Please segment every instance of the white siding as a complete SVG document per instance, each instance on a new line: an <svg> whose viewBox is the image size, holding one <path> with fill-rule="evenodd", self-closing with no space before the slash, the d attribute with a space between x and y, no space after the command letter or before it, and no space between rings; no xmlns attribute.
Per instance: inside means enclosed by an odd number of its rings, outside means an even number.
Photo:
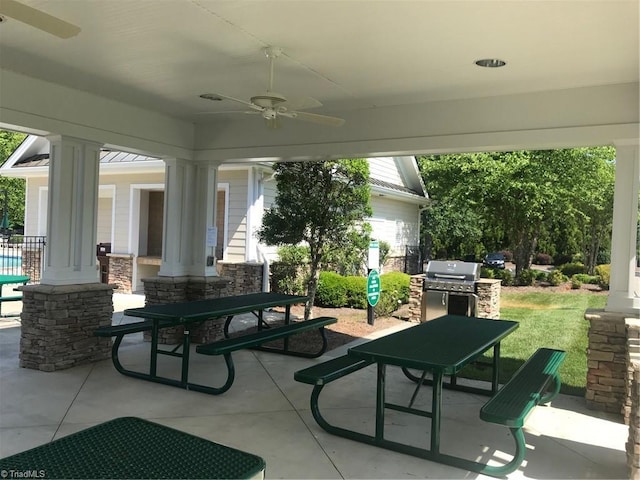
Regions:
<svg viewBox="0 0 640 480"><path fill-rule="evenodd" d="M143 189L145 184L152 186L164 183L164 171L156 173L150 174L107 175L100 175L100 184L109 184L115 186L115 213L112 252L114 253L129 254L134 253L130 248L129 242L130 238L129 232L132 208L137 208L131 204L131 184L136 185ZM136 248L135 244L132 248Z"/></svg>
<svg viewBox="0 0 640 480"><path fill-rule="evenodd" d="M98 203L97 233L97 243L110 243L112 240L112 207L113 199L110 197L100 197Z"/></svg>
<svg viewBox="0 0 640 480"><path fill-rule="evenodd" d="M405 183L396 163L393 157L380 157L369 159L370 178L379 180L396 185L404 186Z"/></svg>
<svg viewBox="0 0 640 480"><path fill-rule="evenodd" d="M419 244L418 206L409 204L383 197L371 197L371 204L373 212L372 217L368 220L371 225L373 230L372 237L378 240L387 242L391 247L391 255L400 255L404 254L404 249L407 245L414 246Z"/></svg>
<svg viewBox="0 0 640 480"><path fill-rule="evenodd" d="M248 175L247 170L233 170L229 171L219 171L218 178L219 183L229 183L229 194L228 245L225 257L225 261L230 262L245 262L245 257L247 226L247 191Z"/></svg>

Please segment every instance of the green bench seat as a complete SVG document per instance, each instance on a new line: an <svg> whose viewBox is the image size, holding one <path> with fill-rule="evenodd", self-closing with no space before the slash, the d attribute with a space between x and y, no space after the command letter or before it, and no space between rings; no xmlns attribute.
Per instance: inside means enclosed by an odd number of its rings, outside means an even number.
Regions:
<svg viewBox="0 0 640 480"><path fill-rule="evenodd" d="M251 348L260 350L310 358L316 358L324 353L328 345L324 327L337 322L335 317L319 317L312 319L292 323L282 326L269 328L253 333L225 339L210 343L197 346L196 353L207 355L223 355L227 368L227 381L220 387L210 387L209 393L219 394L229 390L235 378L235 370L231 354L236 351ZM288 347L287 339L292 336L310 330L318 330L322 340L322 346L317 352L311 353L291 351ZM284 338L285 343L282 348L269 346L263 344Z"/></svg>
<svg viewBox="0 0 640 480"><path fill-rule="evenodd" d="M566 355L565 351L546 348L540 348L525 362L513 376L480 410L480 418L485 421L502 425L509 427L516 442L516 452L513 459L508 463L502 466L487 466L485 472L491 475L499 476L514 472L525 458L526 444L522 428L528 415L535 406L549 402L559 394L561 384L558 371Z"/></svg>
<svg viewBox="0 0 640 480"><path fill-rule="evenodd" d="M0 297L0 302L13 301L19 301L23 299L22 295L17 295L13 296L6 296Z"/></svg>
<svg viewBox="0 0 640 480"><path fill-rule="evenodd" d="M114 325L100 327L94 331L94 336L105 337L118 336L152 330L153 322L152 320L146 320L148 321L136 322L128 324Z"/></svg>
<svg viewBox="0 0 640 480"><path fill-rule="evenodd" d="M295 372L294 375L294 380L304 383L322 386L365 367L372 362L344 355L332 359Z"/></svg>

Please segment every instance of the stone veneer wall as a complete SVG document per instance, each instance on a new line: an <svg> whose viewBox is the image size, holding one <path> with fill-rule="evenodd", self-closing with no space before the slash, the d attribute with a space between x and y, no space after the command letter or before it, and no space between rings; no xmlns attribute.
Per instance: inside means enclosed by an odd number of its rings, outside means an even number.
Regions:
<svg viewBox="0 0 640 480"><path fill-rule="evenodd" d="M476 294L478 295L477 316L483 318L500 318L500 306L501 280L491 279L480 279L477 284L476 289ZM408 304L409 316L409 321L420 322L421 318L421 306L424 274L410 276L410 296Z"/></svg>
<svg viewBox="0 0 640 480"><path fill-rule="evenodd" d="M634 479L640 479L640 319L633 318L626 320L627 332L627 350L628 382L627 395L624 412L625 414L625 423L629 425L629 434L628 441L626 445L627 461L629 472L629 478Z"/></svg>
<svg viewBox="0 0 640 480"><path fill-rule="evenodd" d="M130 294L133 290L132 286L133 270L133 255L129 254L107 254L109 261L109 272L108 283L115 285L119 293L126 293Z"/></svg>
<svg viewBox="0 0 640 480"><path fill-rule="evenodd" d="M585 398L587 406L592 409L616 413L624 413L627 396L628 373L627 332L624 314L599 310L589 310L585 313L585 317L590 323L588 338L587 361L587 381Z"/></svg>
<svg viewBox="0 0 640 480"><path fill-rule="evenodd" d="M631 412L629 419L629 435L626 447L629 478L636 480L640 479L640 362L634 362L632 372L632 382L630 386Z"/></svg>
<svg viewBox="0 0 640 480"><path fill-rule="evenodd" d="M238 295L261 292L263 291L263 285L264 265L261 263L250 262L244 263L234 263L218 262L217 266L220 276L232 279L232 283L230 286L230 295Z"/></svg>
<svg viewBox="0 0 640 480"><path fill-rule="evenodd" d="M111 325L113 310L113 286L98 283L94 284L64 285L57 286L36 284L19 287L23 294L21 320L20 367L50 372L110 358L111 343L110 339L95 337L93 333L100 326Z"/></svg>
<svg viewBox="0 0 640 480"><path fill-rule="evenodd" d="M476 292L478 296L477 307L477 317L486 318L500 319L500 313L501 279L487 279L481 278L476 285Z"/></svg>

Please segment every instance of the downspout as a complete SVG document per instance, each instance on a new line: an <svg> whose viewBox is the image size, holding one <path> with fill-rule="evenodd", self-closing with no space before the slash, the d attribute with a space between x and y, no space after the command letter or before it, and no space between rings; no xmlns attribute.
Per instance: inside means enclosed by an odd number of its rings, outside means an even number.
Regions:
<svg viewBox="0 0 640 480"><path fill-rule="evenodd" d="M256 245L256 250L259 258L261 258L263 263L263 279L262 292L270 292L270 284L269 280L270 272L270 263L267 257L264 253L260 247L260 245Z"/></svg>

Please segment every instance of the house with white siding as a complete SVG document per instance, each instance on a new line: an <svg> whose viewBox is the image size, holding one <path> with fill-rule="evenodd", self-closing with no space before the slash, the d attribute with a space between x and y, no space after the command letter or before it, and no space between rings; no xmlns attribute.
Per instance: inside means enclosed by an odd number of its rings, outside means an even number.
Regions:
<svg viewBox="0 0 640 480"><path fill-rule="evenodd" d="M97 249L102 281L117 284L121 292L143 291L142 278L156 276L161 262L163 225L165 164L161 159L132 153L103 149L100 160ZM216 259L221 275L233 264L254 264L265 266L276 259L276 249L259 243L254 233L261 227L263 212L273 204L277 192L271 164L262 163L222 164L219 168L217 182L217 209L216 216L217 238ZM420 210L429 201L414 156L369 158L370 169L372 218L367 219L373 229L372 237L391 245L390 260L386 269L415 270L417 261L407 263L407 251L415 252L419 244ZM26 178L26 197L24 233L28 236L45 236L47 231L47 216L49 143L45 138L31 135L27 137L0 169L0 175Z"/></svg>

